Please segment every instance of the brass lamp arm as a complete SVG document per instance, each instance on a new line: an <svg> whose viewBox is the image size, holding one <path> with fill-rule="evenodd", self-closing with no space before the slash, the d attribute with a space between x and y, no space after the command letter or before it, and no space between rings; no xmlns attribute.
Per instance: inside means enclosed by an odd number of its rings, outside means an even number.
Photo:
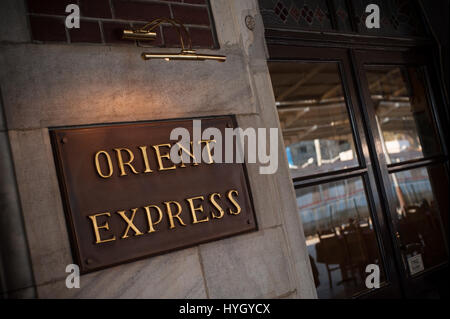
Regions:
<svg viewBox="0 0 450 319"><path fill-rule="evenodd" d="M189 33L183 23L175 19L165 18L158 18L143 26L141 29L149 32L153 30L161 24L165 22L169 23L175 27L179 36L180 41L181 45L183 51L185 51L185 47L182 34L182 30L184 32L186 37L188 41L188 49L192 51L192 41Z"/></svg>
<svg viewBox="0 0 450 319"><path fill-rule="evenodd" d="M167 61L173 60L196 61L214 60L220 62L225 62L227 56L206 54L199 54L194 50L192 48L192 40L189 32L182 22L175 19L167 18L157 18L146 24L141 28L136 28L132 30L127 29L123 30L123 39L133 40L137 40L139 46L139 40L147 41L156 39L157 33L153 30L163 23L168 23L175 27L178 34L181 46L181 52L177 53L154 53L144 52L140 55L144 60L157 59L163 59ZM188 46L186 49L183 37L183 31L188 42Z"/></svg>

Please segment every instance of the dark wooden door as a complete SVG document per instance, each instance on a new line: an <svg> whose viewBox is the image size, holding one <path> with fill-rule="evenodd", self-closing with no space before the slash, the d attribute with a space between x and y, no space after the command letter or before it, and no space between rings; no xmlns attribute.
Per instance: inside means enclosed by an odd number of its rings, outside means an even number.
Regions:
<svg viewBox="0 0 450 319"><path fill-rule="evenodd" d="M310 47L290 44L269 44L269 69L294 186L318 293L320 298L397 298L401 297L440 296L448 290L442 283L448 260L447 235L448 197L448 159L435 103L441 103L429 85L430 69L423 54L400 51L389 53L341 48ZM379 289L368 289L364 281L367 263L380 267L381 283Z"/></svg>
<svg viewBox="0 0 450 319"><path fill-rule="evenodd" d="M408 50L397 52L367 51L353 51L356 78L366 121L372 135L368 142L371 149L377 156L378 181L385 204L398 271L403 292L406 297L441 297L448 294L448 224L449 202L448 158L445 140L445 129L442 124L443 116L439 113L445 102L440 100L437 87L432 87L430 78L433 71L426 52Z"/></svg>

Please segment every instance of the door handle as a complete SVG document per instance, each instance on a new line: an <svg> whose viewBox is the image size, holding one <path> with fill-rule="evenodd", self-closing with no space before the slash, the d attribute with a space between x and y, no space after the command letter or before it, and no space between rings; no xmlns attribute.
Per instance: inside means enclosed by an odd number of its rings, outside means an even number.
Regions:
<svg viewBox="0 0 450 319"><path fill-rule="evenodd" d="M403 244L401 241L401 237L398 231L395 234L395 236L397 240L398 247L399 247L401 251L406 252L407 249L407 245Z"/></svg>
<svg viewBox="0 0 450 319"><path fill-rule="evenodd" d="M410 249L412 248L413 249L415 248L419 250L423 247L421 243L414 242L405 244L403 244L401 240L401 236L398 231L395 234L395 238L396 236L398 246L402 252L403 251L405 253Z"/></svg>

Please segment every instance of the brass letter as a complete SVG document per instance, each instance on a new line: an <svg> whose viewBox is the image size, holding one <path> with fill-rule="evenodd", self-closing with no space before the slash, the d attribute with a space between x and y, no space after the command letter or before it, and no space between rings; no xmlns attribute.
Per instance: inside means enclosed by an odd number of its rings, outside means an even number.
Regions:
<svg viewBox="0 0 450 319"><path fill-rule="evenodd" d="M155 230L153 226L161 222L163 215L162 211L161 210L158 206L154 205L149 205L151 206L145 206L144 209L146 210L149 227L149 229L148 233L155 232ZM154 208L158 211L159 215L159 217L157 221L155 222L152 221L150 208Z"/></svg>
<svg viewBox="0 0 450 319"><path fill-rule="evenodd" d="M204 143L207 145L205 146L207 149L209 158L209 162L206 164L212 164L214 162L212 156L210 146L209 144L212 142L216 143L216 140L203 140L199 141L200 144Z"/></svg>
<svg viewBox="0 0 450 319"><path fill-rule="evenodd" d="M220 199L221 195L218 193L214 193L209 196L209 199L212 205L218 210L220 214L219 215L215 215L214 210L212 213L212 217L216 219L219 219L223 217L225 212L224 211L221 207L217 202L214 197L218 196Z"/></svg>
<svg viewBox="0 0 450 319"><path fill-rule="evenodd" d="M158 171L176 169L176 166L174 165L170 167L164 167L163 164L162 159L165 158L170 159L170 153L168 153L161 155L159 147L169 147L170 149L171 145L169 144L161 144L159 145L154 145L153 148L154 148L156 153L159 166Z"/></svg>
<svg viewBox="0 0 450 319"><path fill-rule="evenodd" d="M193 166L197 166L200 164L198 164L196 159L194 155L188 150L181 145L182 144L177 143L177 144L180 148L180 150L179 155L182 156L182 153L183 151L192 158ZM187 167L186 166L184 162L182 160L183 158L181 157L181 163L180 167L183 168ZM190 142L191 147L192 149L192 142Z"/></svg>
<svg viewBox="0 0 450 319"><path fill-rule="evenodd" d="M141 146L139 147L140 149L142 154L143 160L144 158L145 169L144 173L149 173L153 172L150 167L148 159L147 150L147 146Z"/></svg>
<svg viewBox="0 0 450 319"><path fill-rule="evenodd" d="M126 148L118 148L113 150L116 150L118 162L121 173L120 176L124 176L126 175L124 166L127 165L131 170L134 174L139 174L131 164L131 163L134 159L134 155L131 150L130 150ZM126 162L124 162L122 156L121 151L125 151L127 152L129 156L129 160Z"/></svg>
<svg viewBox="0 0 450 319"><path fill-rule="evenodd" d="M123 239L128 238L128 231L129 231L131 227L135 233L135 236L141 235L143 234L133 223L134 218L138 208L131 209L132 213L130 218L127 217L125 213L127 211L118 211L117 213L124 219L127 224L127 227L122 237L121 238Z"/></svg>
<svg viewBox="0 0 450 319"><path fill-rule="evenodd" d="M106 151L102 150L99 150L95 155L95 164L98 175L103 178L108 178L112 176L113 172L113 168L110 156L109 155ZM100 154L104 154L107 160L109 168L109 174L107 175L103 175L100 168L99 160L99 156Z"/></svg>
<svg viewBox="0 0 450 319"><path fill-rule="evenodd" d="M238 192L237 190L230 190L227 194L228 199L230 200L237 209L237 210L238 211L234 212L230 209L229 208L229 213L233 215L237 215L240 214L241 210L241 208L237 202L232 196L233 193L235 193L237 198Z"/></svg>
<svg viewBox="0 0 450 319"><path fill-rule="evenodd" d="M90 218L93 225L95 235L96 239L96 244L103 243L116 240L116 238L113 234L113 237L108 239L103 240L102 241L99 233L99 229L103 229L109 230L109 225L106 221L104 225L100 226L98 226L96 217L97 218L99 216L105 215L109 217L112 215L108 212L104 212L106 213L101 213L89 216L88 217Z"/></svg>
<svg viewBox="0 0 450 319"><path fill-rule="evenodd" d="M198 220L197 218L196 211L204 212L203 211L203 207L201 204L200 206L195 208L194 205L193 201L197 199L201 199L203 202L204 198L203 196L196 196L198 197L189 198L185 200L188 201L190 208L193 220L193 224L210 221L208 217L204 218L206 219Z"/></svg>
<svg viewBox="0 0 450 319"><path fill-rule="evenodd" d="M182 226L186 226L186 225L179 216L180 215L182 210L181 206L178 202L174 201L170 201L168 202L164 202L164 203L166 206L170 224L170 229L176 228L175 227L174 222L174 218L177 218L179 222ZM173 214L170 205L172 203L176 205L178 209L178 211L174 216Z"/></svg>

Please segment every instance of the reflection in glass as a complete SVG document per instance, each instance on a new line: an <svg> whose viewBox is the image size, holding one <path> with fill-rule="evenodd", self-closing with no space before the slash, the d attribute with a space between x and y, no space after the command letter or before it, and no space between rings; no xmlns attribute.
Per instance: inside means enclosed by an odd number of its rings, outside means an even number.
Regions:
<svg viewBox="0 0 450 319"><path fill-rule="evenodd" d="M448 194L445 196L440 196L441 202L437 202L436 197L433 191L431 178L435 179L434 184L441 186L441 181L445 173L440 169L429 167L431 168L421 168L399 172L390 175L392 184L396 195L397 207L396 214L397 222L398 236L401 246L404 263L410 274L415 274L446 261L447 255L438 205L439 203L443 207L448 207L448 204L443 206L442 200L448 200Z"/></svg>
<svg viewBox="0 0 450 319"><path fill-rule="evenodd" d="M279 116L292 178L308 175L338 170L358 165L353 138L337 63L270 62L269 67Z"/></svg>
<svg viewBox="0 0 450 319"><path fill-rule="evenodd" d="M437 140L433 131L432 116L427 101L425 89L421 81L418 71L415 67L368 67L366 71L369 89L376 113L376 119L384 152L386 156L388 164L425 157L436 154L438 150Z"/></svg>
<svg viewBox="0 0 450 319"><path fill-rule="evenodd" d="M368 264L380 264L380 273L383 281L383 273L375 233L370 215L362 180L359 176L351 179L302 188L296 190L298 208L303 224L307 247L309 254L319 298L343 298L350 297L367 289L365 285L366 274L365 269Z"/></svg>

